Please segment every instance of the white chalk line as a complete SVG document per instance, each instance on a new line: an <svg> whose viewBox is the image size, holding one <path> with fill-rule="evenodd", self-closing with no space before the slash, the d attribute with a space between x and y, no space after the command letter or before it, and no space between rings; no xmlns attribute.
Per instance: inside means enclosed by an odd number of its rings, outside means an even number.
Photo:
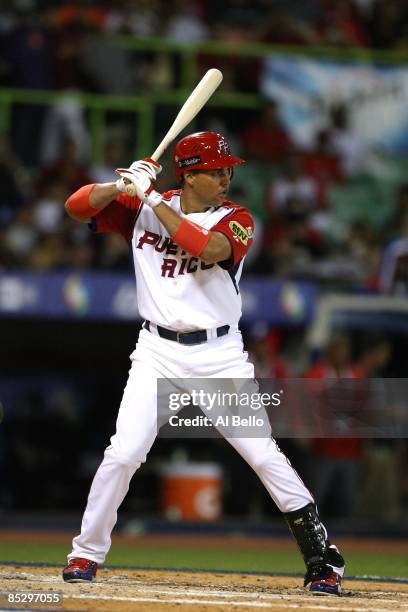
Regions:
<svg viewBox="0 0 408 612"><path fill-rule="evenodd" d="M228 600L228 606L240 606L270 608L301 609L316 610L329 610L336 612L350 611L351 608L353 612L384 612L384 607L374 607L370 605L366 607L361 607L349 606L345 607L336 605L327 606L321 605L316 601L316 604L310 605L302 601L295 604L288 603L286 597L281 597L281 602L262 602L250 600L244 601L238 601ZM168 603L198 605L216 605L225 606L225 600L219 601L215 600L174 598L159 599L150 597L125 597L86 595L79 595L67 596L67 599L74 598L72 599L115 601L119 601L137 603L152 603L163 604Z"/></svg>
<svg viewBox="0 0 408 612"><path fill-rule="evenodd" d="M95 596L79 595L69 596L68 594L67 599L74 598L72 599L91 600L118 601L137 603L149 603L164 604L169 603L199 605L215 605L226 606L226 600L219 601L212 599L207 600L203 599L170 598L162 599L151 597L125 597L103 596ZM261 607L271 607L271 604L267 602L259 602L250 600L235 602L229 599L228 606L238 606ZM284 605L286 608L286 603L282 602L279 606Z"/></svg>
<svg viewBox="0 0 408 612"><path fill-rule="evenodd" d="M0 571L0 577L19 579L23 582L30 580L43 583L56 584L65 587L63 593L66 598L115 601L170 603L190 603L194 605L205 604L222 605L226 603L225 599L228 598L228 604L234 606L242 605L256 607L278 607L283 605L288 608L297 608L316 609L316 605L311 606L306 603L303 597L312 597L307 593L303 594L270 594L240 591L223 591L211 589L168 589L145 585L136 586L133 582L132 588L138 591L141 595L124 597L93 594L72 594L66 591L68 585L58 576L44 576L23 572L11 576L10 572L4 573ZM382 592L375 593L391 596L387 599L370 598L369 603L365 597L352 596L353 604L367 602L367 607L352 607L355 612L367 612L367 610L380 612L384 610L383 606L377 608L377 604L400 605L405 601L393 599L395 592ZM326 606L318 604L318 609L326 610L349 610L351 606L342 607L340 601L336 600L337 605ZM81 588L89 586L93 589L115 584L113 581L100 582L96 581L89 585L81 584ZM301 598L301 603L289 603L290 599L295 600ZM142 596L144 595L155 594L164 598ZM223 598L219 601L212 599L202 599L203 597L210 598ZM185 596L194 597L197 599L186 600ZM236 601L230 598L241 599ZM183 596L180 600L178 596Z"/></svg>

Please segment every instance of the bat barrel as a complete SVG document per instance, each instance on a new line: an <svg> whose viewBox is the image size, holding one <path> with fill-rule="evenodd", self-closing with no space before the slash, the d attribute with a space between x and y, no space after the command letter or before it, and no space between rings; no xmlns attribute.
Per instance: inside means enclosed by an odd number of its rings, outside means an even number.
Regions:
<svg viewBox="0 0 408 612"><path fill-rule="evenodd" d="M161 156L168 146L192 120L198 113L215 91L220 84L223 78L222 72L215 68L208 70L183 105L169 130L150 158L157 161Z"/></svg>

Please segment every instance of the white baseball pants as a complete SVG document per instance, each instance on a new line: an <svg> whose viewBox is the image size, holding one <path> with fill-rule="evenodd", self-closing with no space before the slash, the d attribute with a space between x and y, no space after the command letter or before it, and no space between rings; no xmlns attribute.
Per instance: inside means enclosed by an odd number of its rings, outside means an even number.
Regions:
<svg viewBox="0 0 408 612"><path fill-rule="evenodd" d="M131 356L132 364L117 418L116 431L104 454L104 458L94 477L82 523L81 532L73 541L73 549L67 558L80 557L103 563L111 544L111 533L117 520L117 511L127 493L132 476L144 461L157 435L157 378L241 378L252 379L254 375L253 365L247 360L247 355L244 351L240 332L231 330L228 335L210 340L200 345L187 346L162 338L142 329L135 350ZM275 503L282 512L290 512L301 508L314 501L312 496L285 456L271 437L258 438L229 438L228 442L233 446L254 470L261 480Z"/></svg>

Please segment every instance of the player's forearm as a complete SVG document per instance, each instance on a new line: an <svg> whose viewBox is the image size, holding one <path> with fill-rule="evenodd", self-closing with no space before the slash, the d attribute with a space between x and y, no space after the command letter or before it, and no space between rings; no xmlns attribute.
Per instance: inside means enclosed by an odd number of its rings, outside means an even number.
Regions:
<svg viewBox="0 0 408 612"><path fill-rule="evenodd" d="M122 193L120 191L117 187L115 182L110 183L96 184L92 190L89 195L89 203L91 207L100 210L104 208L118 196Z"/></svg>
<svg viewBox="0 0 408 612"><path fill-rule="evenodd" d="M226 236L219 232L212 231L210 239L205 248L202 252L200 256L206 263L216 263L221 261L225 261L230 258L232 252L232 248L230 242Z"/></svg>
<svg viewBox="0 0 408 612"><path fill-rule="evenodd" d="M164 203L162 202L153 209L156 215L160 221L164 226L168 232L170 236L174 235L179 227L182 219L178 213Z"/></svg>
<svg viewBox="0 0 408 612"><path fill-rule="evenodd" d="M121 193L117 188L115 183L105 183L103 184L97 184L85 185L70 196L66 202L65 209L70 216L76 220L83 222L89 222L90 218L96 215Z"/></svg>
<svg viewBox="0 0 408 612"><path fill-rule="evenodd" d="M223 261L229 258L231 254L231 246L229 240L222 233L209 231L209 238L204 247L199 253L199 257L207 263L216 263L219 261ZM178 241L179 232L183 219L179 214L164 203L162 203L154 207L155 213L170 235L179 246L194 255L197 255L197 252L189 250L186 246L183 241ZM192 235L195 231L195 227L192 223L191 228ZM197 239L198 241L202 238L198 233Z"/></svg>

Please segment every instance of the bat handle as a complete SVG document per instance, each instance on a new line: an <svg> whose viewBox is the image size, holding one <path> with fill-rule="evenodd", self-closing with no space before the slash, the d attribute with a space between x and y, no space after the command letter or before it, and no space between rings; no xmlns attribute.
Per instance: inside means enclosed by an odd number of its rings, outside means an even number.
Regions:
<svg viewBox="0 0 408 612"><path fill-rule="evenodd" d="M152 159L157 162L162 155L164 151L167 147L167 144L162 142L157 148L151 156L150 155L151 159Z"/></svg>

